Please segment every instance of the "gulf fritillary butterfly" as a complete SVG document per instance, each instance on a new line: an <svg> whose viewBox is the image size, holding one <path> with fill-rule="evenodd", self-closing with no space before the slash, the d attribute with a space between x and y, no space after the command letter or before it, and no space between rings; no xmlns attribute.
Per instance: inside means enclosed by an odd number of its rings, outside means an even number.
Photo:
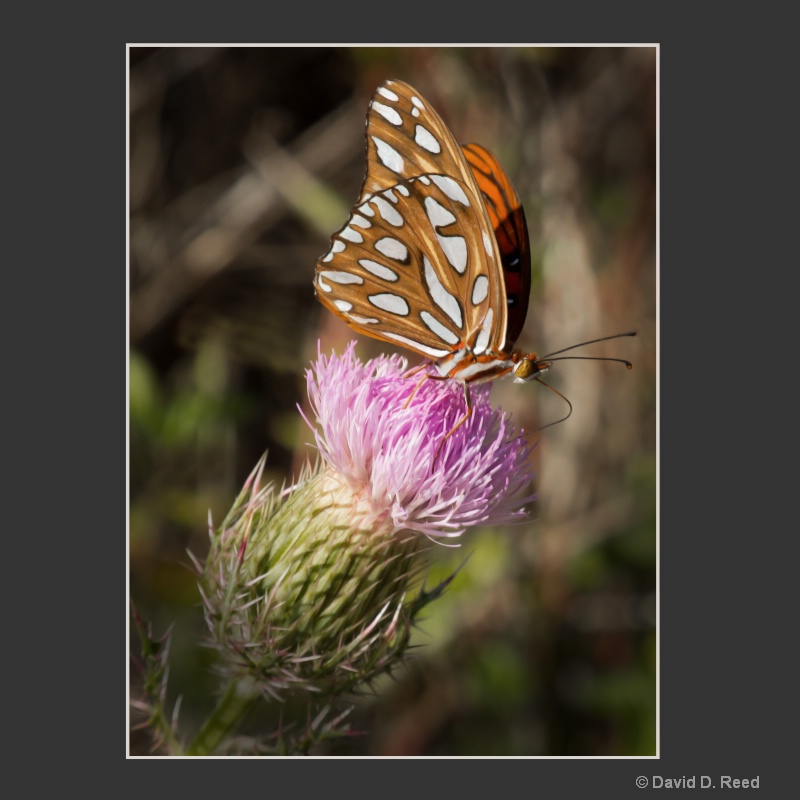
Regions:
<svg viewBox="0 0 800 800"><path fill-rule="evenodd" d="M400 80L386 80L374 93L366 117L367 167L359 197L346 224L332 238L332 248L317 262L314 283L317 299L352 328L371 337L401 345L435 362L440 377L463 381L467 412L448 436L468 418L471 412L468 384L486 382L510 374L517 383L536 379L551 366L551 361L514 348L527 314L531 267L528 232L520 198L497 159L479 144L459 145L436 111L415 89Z"/></svg>

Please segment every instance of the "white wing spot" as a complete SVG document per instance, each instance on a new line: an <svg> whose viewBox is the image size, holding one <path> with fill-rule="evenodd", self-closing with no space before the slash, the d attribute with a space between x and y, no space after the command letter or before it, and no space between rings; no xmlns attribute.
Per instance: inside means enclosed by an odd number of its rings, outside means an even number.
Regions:
<svg viewBox="0 0 800 800"><path fill-rule="evenodd" d="M413 107L411 112L413 117L419 117L420 115L420 110L415 107Z"/></svg>
<svg viewBox="0 0 800 800"><path fill-rule="evenodd" d="M390 258L400 261L405 261L408 256L408 251L405 245L398 240L391 237L383 237L375 243L375 249L382 254Z"/></svg>
<svg viewBox="0 0 800 800"><path fill-rule="evenodd" d="M377 262L367 259L359 259L358 263L366 270L375 276L384 280L394 282L400 279L399 278L398 274L389 268Z"/></svg>
<svg viewBox="0 0 800 800"><path fill-rule="evenodd" d="M449 350L437 349L423 344L401 335L387 331L382 331L380 336L392 339L420 351L433 358L441 358L449 354Z"/></svg>
<svg viewBox="0 0 800 800"><path fill-rule="evenodd" d="M388 199L392 202L396 204L398 201L397 197L394 194L392 189L386 189L382 194L382 196Z"/></svg>
<svg viewBox="0 0 800 800"><path fill-rule="evenodd" d="M448 261L459 274L463 275L466 269L467 263L467 247L466 240L460 236L444 236L437 233L437 237Z"/></svg>
<svg viewBox="0 0 800 800"><path fill-rule="evenodd" d="M363 243L364 240L362 235L357 231L347 226L340 232L339 236L352 242L357 243Z"/></svg>
<svg viewBox="0 0 800 800"><path fill-rule="evenodd" d="M449 198L457 201L468 207L470 204L469 199L457 181L449 177L440 175L431 175L433 181L441 190Z"/></svg>
<svg viewBox="0 0 800 800"><path fill-rule="evenodd" d="M392 101L397 101L399 98L397 94L383 86L378 89L378 91L382 96Z"/></svg>
<svg viewBox="0 0 800 800"><path fill-rule="evenodd" d="M333 244L331 249L321 261L330 262L333 258L335 254L341 252L345 249L346 245L340 239L336 239Z"/></svg>
<svg viewBox="0 0 800 800"><path fill-rule="evenodd" d="M320 287L324 291L328 293L332 292L332 288L323 281L319 274L316 277L316 285Z"/></svg>
<svg viewBox="0 0 800 800"><path fill-rule="evenodd" d="M350 220L350 224L366 229L371 227L372 223L360 215L354 214Z"/></svg>
<svg viewBox="0 0 800 800"><path fill-rule="evenodd" d="M437 231L437 237L448 261L460 274L464 274L467 264L467 249L466 240L460 236L443 236ZM426 196L425 201L426 213L434 229L456 223L456 217L446 208L433 198Z"/></svg>
<svg viewBox="0 0 800 800"><path fill-rule="evenodd" d="M402 174L404 167L404 161L400 153L378 137L371 136L376 145L378 158L388 169L398 174Z"/></svg>
<svg viewBox="0 0 800 800"><path fill-rule="evenodd" d="M362 324L375 324L380 322L377 318L368 318L355 315L351 314L349 318L353 321Z"/></svg>
<svg viewBox="0 0 800 800"><path fill-rule="evenodd" d="M430 185L431 181L426 175L422 175L418 177L418 180L425 185Z"/></svg>
<svg viewBox="0 0 800 800"><path fill-rule="evenodd" d="M353 308L352 304L346 301L342 300L335 300L334 303L339 310L343 312L349 312Z"/></svg>
<svg viewBox="0 0 800 800"><path fill-rule="evenodd" d="M455 324L459 329L463 329L463 323L461 309L457 299L450 293L445 288L436 274L426 255L423 254L424 270L427 286L433 300Z"/></svg>
<svg viewBox="0 0 800 800"><path fill-rule="evenodd" d="M396 187L397 191L401 194L406 197L409 197L410 193L407 187L406 186L401 184Z"/></svg>
<svg viewBox="0 0 800 800"><path fill-rule="evenodd" d="M482 231L482 235L484 247L487 255L491 256L493 255L491 239L486 231Z"/></svg>
<svg viewBox="0 0 800 800"><path fill-rule="evenodd" d="M441 152L441 146L437 139L424 127L418 124L415 129L415 141L422 147L433 154L437 154Z"/></svg>
<svg viewBox="0 0 800 800"><path fill-rule="evenodd" d="M341 271L325 271L320 273L331 282L343 285L348 284L363 284L365 280L360 276L352 273Z"/></svg>
<svg viewBox="0 0 800 800"><path fill-rule="evenodd" d="M486 275L481 274L475 279L471 298L473 305L478 305L484 301L488 295L489 280Z"/></svg>
<svg viewBox="0 0 800 800"><path fill-rule="evenodd" d="M358 207L359 211L367 216L371 217L375 215L374 209L370 208L369 204L365 202L364 204Z"/></svg>
<svg viewBox="0 0 800 800"><path fill-rule="evenodd" d="M368 299L370 303L378 308L396 315L407 316L410 311L407 301L401 296L390 293L380 293L382 294L368 295Z"/></svg>
<svg viewBox="0 0 800 800"><path fill-rule="evenodd" d="M480 355L486 350L489 343L493 318L493 309L489 308L483 322L481 330L477 338L473 351L476 355Z"/></svg>
<svg viewBox="0 0 800 800"><path fill-rule="evenodd" d="M454 345L458 343L459 337L451 331L428 312L423 310L419 313L425 325L436 335L448 344Z"/></svg>
<svg viewBox="0 0 800 800"><path fill-rule="evenodd" d="M431 223L434 227L441 226L446 226L456 222L456 217L442 205L432 197L425 197L425 203L426 213Z"/></svg>
<svg viewBox="0 0 800 800"><path fill-rule="evenodd" d="M395 109L378 102L372 102L372 108L385 119L392 124L396 126L402 125L402 119L399 113Z"/></svg>
<svg viewBox="0 0 800 800"><path fill-rule="evenodd" d="M425 106L424 105L419 99L417 96L412 96L411 99L412 104L419 109L424 110Z"/></svg>
<svg viewBox="0 0 800 800"><path fill-rule="evenodd" d="M381 197L375 197L374 202L382 218L387 222L395 227L399 227L404 224L404 220L401 214L391 205Z"/></svg>

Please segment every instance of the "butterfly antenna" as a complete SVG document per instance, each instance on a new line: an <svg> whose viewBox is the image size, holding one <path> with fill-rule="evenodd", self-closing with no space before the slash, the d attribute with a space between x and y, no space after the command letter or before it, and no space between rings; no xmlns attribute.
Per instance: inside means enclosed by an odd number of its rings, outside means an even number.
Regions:
<svg viewBox="0 0 800 800"><path fill-rule="evenodd" d="M560 360L584 360L607 361L615 362L625 364L627 369L632 369L632 363L624 359L609 357L595 357L573 356L562 356L564 357L552 358L547 358L548 363Z"/></svg>
<svg viewBox="0 0 800 800"><path fill-rule="evenodd" d="M581 360L610 361L624 364L627 369L632 369L632 363L624 359L608 357L574 356L568 356L552 357L573 349L598 342L622 337L638 335L636 330L611 335L583 342L554 352L543 357L537 361L551 363L555 361L572 359ZM552 386L537 376L535 380L552 391L564 400L569 409L566 415L535 430L528 434L524 434L515 438L524 438L568 419L573 411L573 406L568 398Z"/></svg>
<svg viewBox="0 0 800 800"><path fill-rule="evenodd" d="M552 356L558 355L571 350L591 344L612 339L637 335L637 331L631 330L582 342L553 352L542 357L542 360L550 360ZM619 359L593 359L590 357L582 357L592 360L613 360L620 361L629 365L628 368L630 368L629 362ZM574 359L579 357L570 357Z"/></svg>

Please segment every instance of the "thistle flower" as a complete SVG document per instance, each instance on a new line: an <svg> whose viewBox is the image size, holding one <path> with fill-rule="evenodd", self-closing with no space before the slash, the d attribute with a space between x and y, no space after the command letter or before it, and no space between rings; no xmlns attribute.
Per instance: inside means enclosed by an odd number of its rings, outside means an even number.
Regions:
<svg viewBox="0 0 800 800"><path fill-rule="evenodd" d="M445 439L465 414L463 389L457 382L403 377L409 367L401 356L381 356L364 365L356 358L352 341L342 357L318 355L317 363L306 373L309 396L319 427L312 426L323 459L370 505L380 519L390 519L396 531L411 530L433 537L458 537L469 526L520 522L526 518L525 504L534 498L528 492L531 480L528 443L517 436L508 417L489 404L490 385L470 388L473 412L466 422Z"/></svg>
<svg viewBox="0 0 800 800"><path fill-rule="evenodd" d="M449 382L406 377L407 363L401 356L382 356L364 364L356 358L352 342L341 356L319 357L306 374L314 422L308 420L322 458L315 467L306 469L296 485L277 493L274 486L259 486L265 460L257 466L219 530L210 529L211 549L199 580L212 641L221 654L231 683L216 715L201 732L189 752L211 752L238 713L257 695L283 700L291 692L303 691L318 698L319 705L354 691L401 662L408 643L411 624L419 610L439 594L436 590L408 597L425 562L419 554L436 539L458 537L468 526L524 521L530 494L529 444L516 433L507 417L489 404L489 386L471 389L473 413L451 436L447 436L465 413L462 387ZM305 731L303 741L312 741L312 731Z"/></svg>

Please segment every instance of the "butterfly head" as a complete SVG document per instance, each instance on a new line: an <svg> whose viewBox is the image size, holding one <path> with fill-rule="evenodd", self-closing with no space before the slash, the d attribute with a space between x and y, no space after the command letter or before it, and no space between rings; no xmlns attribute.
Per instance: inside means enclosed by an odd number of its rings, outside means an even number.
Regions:
<svg viewBox="0 0 800 800"><path fill-rule="evenodd" d="M513 370L514 383L523 383L535 379L548 370L551 366L551 362L537 358L536 353L531 353L521 355Z"/></svg>

